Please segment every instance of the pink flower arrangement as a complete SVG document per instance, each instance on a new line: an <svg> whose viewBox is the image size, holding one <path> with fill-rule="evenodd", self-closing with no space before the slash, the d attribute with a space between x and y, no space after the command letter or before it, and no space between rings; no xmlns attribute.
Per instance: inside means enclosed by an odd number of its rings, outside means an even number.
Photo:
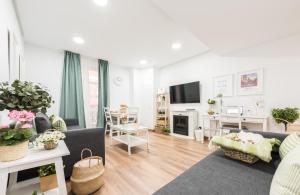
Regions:
<svg viewBox="0 0 300 195"><path fill-rule="evenodd" d="M22 111L13 110L9 112L8 117L12 120L22 122L31 122L34 118L35 117L34 113L31 113L33 112L22 110L24 111Z"/></svg>

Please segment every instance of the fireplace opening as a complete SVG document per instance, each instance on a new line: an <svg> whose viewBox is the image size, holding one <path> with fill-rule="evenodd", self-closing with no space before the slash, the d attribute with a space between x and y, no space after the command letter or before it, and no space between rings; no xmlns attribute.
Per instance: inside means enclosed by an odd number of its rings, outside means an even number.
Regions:
<svg viewBox="0 0 300 195"><path fill-rule="evenodd" d="M188 116L177 115L173 115L173 133L180 134L180 135L184 135L188 136Z"/></svg>

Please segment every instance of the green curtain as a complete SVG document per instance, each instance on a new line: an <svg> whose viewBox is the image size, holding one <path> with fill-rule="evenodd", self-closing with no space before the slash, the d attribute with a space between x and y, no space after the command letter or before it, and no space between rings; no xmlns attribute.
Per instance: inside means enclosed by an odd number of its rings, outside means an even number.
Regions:
<svg viewBox="0 0 300 195"><path fill-rule="evenodd" d="M81 68L80 55L65 50L64 62L61 93L60 112L60 117L65 118L69 118L78 119L79 125L80 127L84 128L86 127L84 109L83 91L82 82Z"/></svg>
<svg viewBox="0 0 300 195"><path fill-rule="evenodd" d="M98 76L99 80L98 91L98 108L97 123L97 127L103 128L104 126L104 107L110 106L109 105L109 65L108 61L107 61L100 59L98 61Z"/></svg>

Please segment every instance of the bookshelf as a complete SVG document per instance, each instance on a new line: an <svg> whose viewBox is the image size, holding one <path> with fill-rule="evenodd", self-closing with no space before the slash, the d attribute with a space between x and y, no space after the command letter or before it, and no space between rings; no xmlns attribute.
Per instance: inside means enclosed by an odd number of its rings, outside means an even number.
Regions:
<svg viewBox="0 0 300 195"><path fill-rule="evenodd" d="M163 128L169 128L169 94L167 93L156 94L156 119L155 132L160 133Z"/></svg>

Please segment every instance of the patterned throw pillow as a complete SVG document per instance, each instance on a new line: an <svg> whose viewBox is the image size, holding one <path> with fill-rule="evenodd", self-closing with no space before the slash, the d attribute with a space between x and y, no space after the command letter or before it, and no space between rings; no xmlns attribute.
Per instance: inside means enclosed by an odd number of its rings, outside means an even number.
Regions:
<svg viewBox="0 0 300 195"><path fill-rule="evenodd" d="M300 146L300 137L295 133L288 136L288 137L284 139L284 140L280 146L279 150L280 158L282 159L292 150L298 146Z"/></svg>
<svg viewBox="0 0 300 195"><path fill-rule="evenodd" d="M65 121L61 118L57 116L53 115L49 118L49 119L51 123L53 128L60 131L67 131L67 127Z"/></svg>
<svg viewBox="0 0 300 195"><path fill-rule="evenodd" d="M286 155L279 165L273 177L270 190L270 195L299 195L300 193L300 146L298 146L295 148Z"/></svg>

